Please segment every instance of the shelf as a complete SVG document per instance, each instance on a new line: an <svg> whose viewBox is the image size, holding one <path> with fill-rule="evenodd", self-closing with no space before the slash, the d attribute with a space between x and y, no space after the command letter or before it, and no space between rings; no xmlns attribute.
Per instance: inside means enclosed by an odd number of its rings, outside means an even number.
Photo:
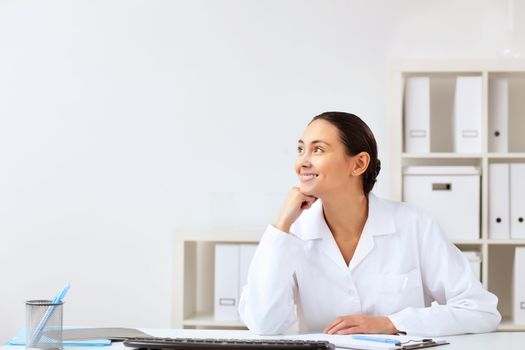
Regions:
<svg viewBox="0 0 525 350"><path fill-rule="evenodd" d="M511 319L507 318L503 318L500 324L497 329L497 331L518 331L522 332L525 331L525 325L518 325L513 323Z"/></svg>
<svg viewBox="0 0 525 350"><path fill-rule="evenodd" d="M515 239L499 240L489 239L488 242L489 245L525 245L525 239Z"/></svg>
<svg viewBox="0 0 525 350"><path fill-rule="evenodd" d="M404 159L481 159L482 155L477 153L471 154L458 153L450 152L435 152L431 153L402 153L401 157Z"/></svg>
<svg viewBox="0 0 525 350"><path fill-rule="evenodd" d="M173 328L246 329L243 323L239 321L216 321L213 316L215 268L215 248L217 244L223 243L246 244L258 244L266 228L251 227L245 228L233 227L209 227L177 228L173 235L173 258L174 273L173 284L174 288L173 317Z"/></svg>
<svg viewBox="0 0 525 350"><path fill-rule="evenodd" d="M408 59L398 60L391 62L392 69L406 73L440 74L447 73L478 73L489 71L493 73L523 73L525 70L525 61L511 58L498 58L496 59L427 59L423 60L419 59Z"/></svg>
<svg viewBox="0 0 525 350"><path fill-rule="evenodd" d="M215 327L242 328L246 328L244 324L240 321L219 321L215 320L212 312L199 312L201 313L196 313L187 318L182 320L183 326L196 327Z"/></svg>
<svg viewBox="0 0 525 350"><path fill-rule="evenodd" d="M488 153L487 155L489 159L502 159L515 160L513 159L521 160L525 160L525 153L520 153L518 152L514 153L508 152L510 153Z"/></svg>
<svg viewBox="0 0 525 350"><path fill-rule="evenodd" d="M481 274L484 287L499 297L498 309L504 317L497 331L525 331L525 325L517 325L512 322L512 302L513 276L511 272L514 265L514 251L516 247L525 247L525 239L492 239L489 235L489 192L490 188L489 171L492 164L511 163L525 163L525 139L521 132L525 127L525 119L522 114L525 109L525 60L492 59L488 60L403 60L394 62L391 66L391 133L393 140L390 157L393 164L391 177L391 199L403 200L403 180L404 168L408 166L476 166L481 170L480 193L480 238L472 240L450 240L462 251L480 251L482 258ZM463 153L455 153L455 122L454 117L455 77L465 74L481 76L482 81L481 142L480 152L467 154ZM429 77L429 124L421 127L428 128L429 144L419 150L431 150L427 153L413 153L411 148L406 148L405 135L405 89L408 77ZM496 125L494 118L499 112L498 106L500 93L505 96L500 99L507 104L503 115L507 116L506 125ZM494 131L504 128L506 140L504 147L494 142ZM493 89L496 85L494 79L506 79L506 91Z"/></svg>
<svg viewBox="0 0 525 350"><path fill-rule="evenodd" d="M479 239L480 240L451 240L452 243L456 245L480 245L480 247L483 243L483 240Z"/></svg>
<svg viewBox="0 0 525 350"><path fill-rule="evenodd" d="M223 228L209 229L209 228L200 230L193 228L191 229L178 229L175 233L175 238L180 241L201 242L240 242L255 243L259 242L266 228L243 229L235 228Z"/></svg>

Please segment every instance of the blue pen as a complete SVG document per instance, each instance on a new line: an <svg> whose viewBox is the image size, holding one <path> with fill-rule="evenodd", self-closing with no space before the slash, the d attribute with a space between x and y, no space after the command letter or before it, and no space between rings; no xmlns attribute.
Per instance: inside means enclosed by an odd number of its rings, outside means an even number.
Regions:
<svg viewBox="0 0 525 350"><path fill-rule="evenodd" d="M352 338L358 340L369 341L385 343L392 344L396 346L401 346L401 342L400 341L395 339L378 337L363 335L352 335Z"/></svg>
<svg viewBox="0 0 525 350"><path fill-rule="evenodd" d="M66 284L60 292L54 298L51 303L52 305L47 310L38 325L34 332L28 345L30 347L34 347L40 340L42 336L43 331L47 323L51 317L55 309L57 304L61 303L63 299L67 293L71 285Z"/></svg>

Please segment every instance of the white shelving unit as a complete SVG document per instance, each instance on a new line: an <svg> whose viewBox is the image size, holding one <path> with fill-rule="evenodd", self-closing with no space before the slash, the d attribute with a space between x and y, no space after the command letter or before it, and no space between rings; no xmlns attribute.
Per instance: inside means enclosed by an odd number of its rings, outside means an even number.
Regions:
<svg viewBox="0 0 525 350"><path fill-rule="evenodd" d="M258 243L264 231L264 228L249 230L219 228L217 229L199 229L177 230L174 235L173 266L174 270L173 289L174 293L173 306L173 327L178 328L232 329L246 328L242 322L214 321L213 309L214 305L213 301L214 293L214 266L215 244L220 243Z"/></svg>
<svg viewBox="0 0 525 350"><path fill-rule="evenodd" d="M504 318L498 330L505 331L525 331L525 325L516 325L511 322L512 265L515 246L525 246L525 239L493 240L488 237L488 166L493 163L525 163L525 80L525 60L509 59L494 59L492 60L408 60L395 62L390 66L391 116L392 143L391 148L391 198L397 200L403 200L402 174L404 166L415 165L473 165L481 168L481 236L479 240L465 241L453 241L461 250L476 250L482 254L482 282L485 287L499 297L499 310ZM434 152L426 153L413 154L404 152L404 129L403 102L405 81L407 77L420 76L452 80L461 75L482 77L482 127L481 132L483 152L474 154L462 154L451 152L443 152L438 149ZM489 116L489 82L491 77L504 77L518 81L512 93L516 102L509 109L509 147L509 153L497 153L489 152L488 140ZM440 135L450 140L452 135ZM444 122L451 124L450 120Z"/></svg>

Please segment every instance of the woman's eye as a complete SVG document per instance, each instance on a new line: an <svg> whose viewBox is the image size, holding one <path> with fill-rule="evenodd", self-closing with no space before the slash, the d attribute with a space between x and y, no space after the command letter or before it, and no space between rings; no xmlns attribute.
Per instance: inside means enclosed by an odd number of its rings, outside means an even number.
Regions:
<svg viewBox="0 0 525 350"><path fill-rule="evenodd" d="M315 147L314 150L314 152L319 153L320 153L324 150L320 147Z"/></svg>
<svg viewBox="0 0 525 350"><path fill-rule="evenodd" d="M297 151L298 153L302 153L303 152L303 148L301 147L297 147Z"/></svg>

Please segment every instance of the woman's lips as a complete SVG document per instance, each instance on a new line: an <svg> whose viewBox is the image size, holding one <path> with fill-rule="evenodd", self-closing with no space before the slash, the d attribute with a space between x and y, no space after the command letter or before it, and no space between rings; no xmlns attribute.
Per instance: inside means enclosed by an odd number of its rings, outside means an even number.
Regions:
<svg viewBox="0 0 525 350"><path fill-rule="evenodd" d="M303 174L300 174L301 181L303 182L307 182L312 180L318 176L317 174L307 173Z"/></svg>

